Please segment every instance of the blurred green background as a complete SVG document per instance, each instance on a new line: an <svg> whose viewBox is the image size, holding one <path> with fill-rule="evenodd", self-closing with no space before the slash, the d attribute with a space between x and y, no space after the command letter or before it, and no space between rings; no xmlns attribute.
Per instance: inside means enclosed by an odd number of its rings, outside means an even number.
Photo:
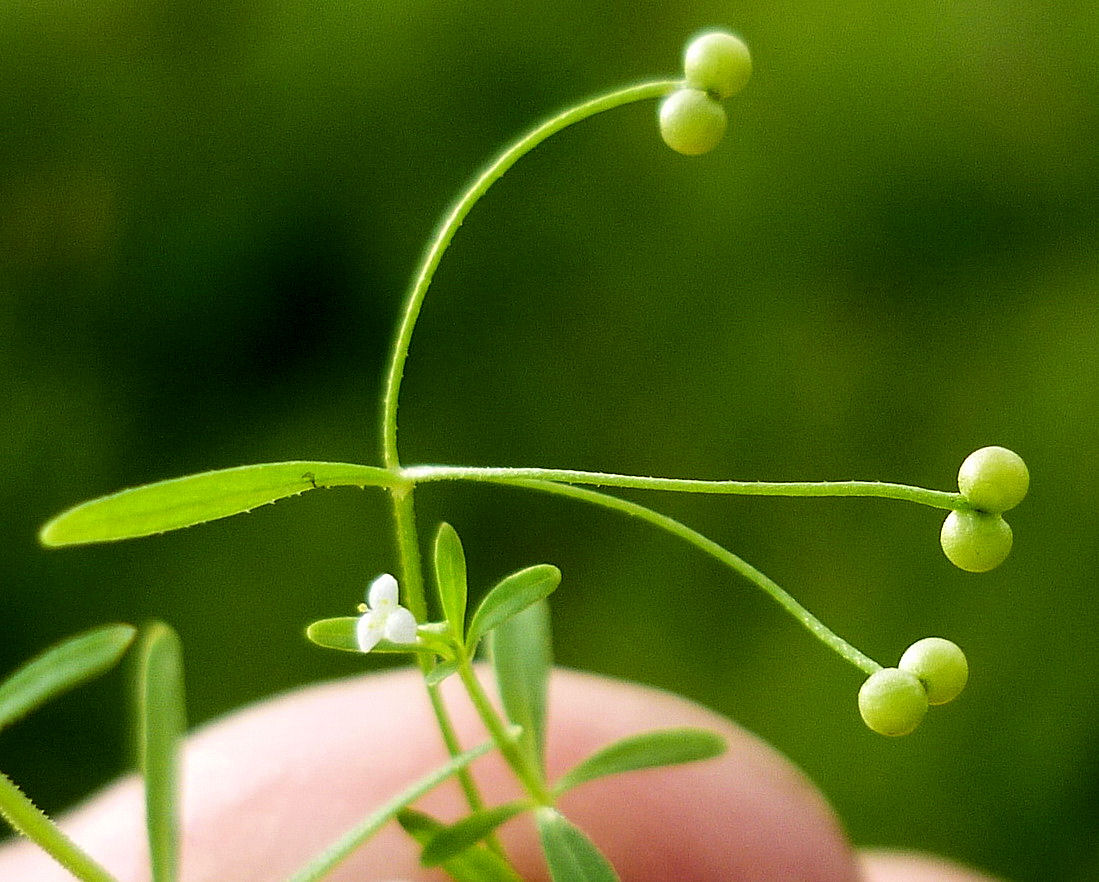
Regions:
<svg viewBox="0 0 1099 882"><path fill-rule="evenodd" d="M974 673L965 700L933 712L916 735L894 742L869 733L856 715L859 674L818 645L768 599L677 541L609 513L495 487L427 487L419 495L421 525L448 518L464 537L476 591L519 565L553 561L566 573L553 610L560 662L671 688L739 720L798 762L833 801L856 844L930 848L1020 881L1099 877L1099 643L1097 487L1099 480L1099 7L1093 2L785 2L315 3L232 0L207 7L186 2L5 0L0 9L0 538L9 556L0 579L0 670L7 671L54 640L99 622L161 617L182 632L195 723L286 687L363 669L363 661L307 646L301 628L314 618L349 613L367 579L396 564L383 495L349 490L309 494L237 519L139 542L47 552L36 545L36 527L65 506L120 487L210 468L295 457L376 462L380 374L404 290L436 219L470 176L513 136L575 99L642 78L675 74L684 40L707 25L737 29L752 47L757 71L746 92L729 102L730 134L714 154L690 160L663 147L651 103L618 110L562 134L525 160L474 210L439 273L413 346L400 414L404 461L569 467L708 478L894 480L953 490L957 466L972 449L996 442L1020 451L1034 475L1030 498L1010 516L1017 547L1003 568L981 577L954 570L938 550L939 512L884 501L642 497L744 555L860 648L889 665L914 638L941 633L965 647ZM0 764L50 810L64 806L124 768L123 679L115 675L39 712L0 738Z"/></svg>

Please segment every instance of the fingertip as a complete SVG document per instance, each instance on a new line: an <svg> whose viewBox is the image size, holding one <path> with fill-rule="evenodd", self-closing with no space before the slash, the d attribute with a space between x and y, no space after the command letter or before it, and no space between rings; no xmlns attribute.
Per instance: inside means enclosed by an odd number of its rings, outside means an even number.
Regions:
<svg viewBox="0 0 1099 882"><path fill-rule="evenodd" d="M916 853L887 850L868 850L860 853L858 860L864 882L998 882L994 877L940 858Z"/></svg>
<svg viewBox="0 0 1099 882"><path fill-rule="evenodd" d="M552 779L600 748L629 735L660 728L694 726L716 731L728 740L725 755L702 762L619 775L582 785L561 799L561 809L603 849L626 882L650 880L856 882L856 863L830 808L808 780L776 751L725 719L679 697L646 687L574 672L557 671L550 682L548 764ZM189 736L184 767L184 880L284 878L374 808L446 759L419 672L402 671L311 687L246 708ZM74 837L125 882L147 878L139 786L131 778L93 800L66 822ZM417 849L394 823L338 868L332 879L437 878L418 866ZM545 880L545 869L529 817L512 822L501 832L525 880ZM488 805L514 796L515 782L498 757L486 756L474 768ZM24 873L10 878L54 879L49 859L25 846L0 857L0 878L14 866ZM477 716L449 680L445 685L462 744L471 745L486 738ZM445 820L459 817L463 807L455 784L429 794L419 806Z"/></svg>

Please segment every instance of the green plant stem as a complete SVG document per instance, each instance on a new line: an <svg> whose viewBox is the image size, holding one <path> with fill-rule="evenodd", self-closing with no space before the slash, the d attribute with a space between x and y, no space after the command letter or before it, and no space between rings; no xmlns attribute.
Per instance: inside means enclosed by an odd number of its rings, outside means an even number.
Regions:
<svg viewBox="0 0 1099 882"><path fill-rule="evenodd" d="M483 171L452 207L426 253L406 300L398 333L392 350L385 381L382 420L382 456L385 467L399 480L400 464L397 441L397 415L400 387L414 329L433 276L455 233L478 200L517 160L555 132L590 116L634 101L659 97L675 89L680 83L675 80L663 80L639 84L598 97L567 110L538 126L509 147ZM417 621L427 621L427 608L421 559L415 522L412 485L404 481L390 490L394 505L394 519L404 587L405 602ZM437 688L428 686L431 703L448 749L454 756L461 749ZM483 804L471 775L464 768L459 774L462 788L472 810L477 811ZM419 663L425 676L430 666L430 659L422 658ZM500 851L498 844L489 839L490 846ZM509 742L500 740L501 750Z"/></svg>
<svg viewBox="0 0 1099 882"><path fill-rule="evenodd" d="M458 668L458 673L474 706L496 744L501 754L531 798L539 805L553 805L553 796L546 787L541 774L529 762L527 758L517 747L514 738L508 733L508 728L498 714L477 678L468 658L463 658Z"/></svg>
<svg viewBox="0 0 1099 882"><path fill-rule="evenodd" d="M966 510L972 508L961 494L892 483L868 481L779 482L685 479L639 476L575 470L532 468L476 467L426 465L404 468L400 473L405 479L418 483L453 480L488 481L519 486L531 481L705 494L799 497L877 497L911 502L946 510Z"/></svg>
<svg viewBox="0 0 1099 882"><path fill-rule="evenodd" d="M769 595L819 640L847 661L867 674L872 674L880 670L882 666L834 633L774 581L739 557L707 537L672 518L634 502L596 491L561 483L517 479L513 478L499 479L483 475L479 477L467 476L467 480L519 487L580 500L637 518L665 530L702 550L753 583Z"/></svg>
<svg viewBox="0 0 1099 882"><path fill-rule="evenodd" d="M115 878L81 849L59 828L4 774L0 774L0 812L16 830L32 840L77 878L86 882L116 882Z"/></svg>
<svg viewBox="0 0 1099 882"><path fill-rule="evenodd" d="M396 534L405 604L418 622L425 622L429 619L423 575L422 559L419 547L414 507L413 488L409 485L391 490ZM427 686L429 699L445 745L450 755L455 758L463 751L438 686ZM472 812L484 808L484 802L468 768L461 768L456 773L465 798ZM430 657L419 654L418 663L424 677L430 671L432 664Z"/></svg>
<svg viewBox="0 0 1099 882"><path fill-rule="evenodd" d="M680 80L660 80L638 84L591 99L565 111L539 125L510 146L482 172L452 207L438 231L423 260L407 299L397 337L392 351L385 383L382 424L383 460L388 469L399 468L397 441L397 409L401 382L414 328L433 276L454 235L471 209L495 181L499 179L516 161L554 133L593 115L636 101L661 97L681 85Z"/></svg>

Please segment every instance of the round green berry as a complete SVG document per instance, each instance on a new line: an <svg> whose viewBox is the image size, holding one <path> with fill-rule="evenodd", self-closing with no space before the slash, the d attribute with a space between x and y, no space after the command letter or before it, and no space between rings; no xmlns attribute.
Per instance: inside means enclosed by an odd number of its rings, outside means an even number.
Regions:
<svg viewBox="0 0 1099 882"><path fill-rule="evenodd" d="M710 151L718 144L724 134L727 122L725 112L721 104L704 91L691 88L684 88L674 92L665 98L660 107L659 121L662 138L669 147L685 155L699 155Z"/></svg>
<svg viewBox="0 0 1099 882"><path fill-rule="evenodd" d="M968 679L968 665L965 655L955 643L940 637L928 637L915 642L901 656L898 667L916 676L924 686L929 704L934 705L946 704L956 698L964 688Z"/></svg>
<svg viewBox="0 0 1099 882"><path fill-rule="evenodd" d="M748 47L737 37L727 32L711 32L699 36L690 42L685 50L684 63L685 78L689 86L711 93L722 99L730 97L743 89L752 72L752 64Z"/></svg>
<svg viewBox="0 0 1099 882"><path fill-rule="evenodd" d="M923 685L913 673L895 668L884 668L871 675L860 688L858 699L859 711L865 723L872 730L885 736L902 736L910 733L920 724L928 709L928 698Z"/></svg>
<svg viewBox="0 0 1099 882"><path fill-rule="evenodd" d="M1018 505L1026 495L1029 485L1029 473L1026 465L1020 456L1012 451L998 446L988 446L973 452L963 461L958 474L959 491L974 507L986 512L1001 513Z"/></svg>
<svg viewBox="0 0 1099 882"><path fill-rule="evenodd" d="M944 521L940 535L941 546L948 559L959 568L971 572L986 572L998 566L1007 558L1012 546L1012 530L1000 515L971 510L951 512Z"/></svg>

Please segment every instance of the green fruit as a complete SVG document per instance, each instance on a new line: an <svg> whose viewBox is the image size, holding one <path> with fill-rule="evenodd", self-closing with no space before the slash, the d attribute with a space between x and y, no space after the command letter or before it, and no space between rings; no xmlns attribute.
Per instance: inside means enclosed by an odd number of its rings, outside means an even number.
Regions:
<svg viewBox="0 0 1099 882"><path fill-rule="evenodd" d="M964 688L968 679L968 663L962 650L951 641L937 637L928 637L915 642L901 656L898 667L916 676L924 686L929 704L934 705L946 704L956 698Z"/></svg>
<svg viewBox="0 0 1099 882"><path fill-rule="evenodd" d="M1007 558L1012 546L1012 530L1000 515L971 510L950 512L943 524L940 535L941 546L948 559L959 568L971 572L985 572L995 568Z"/></svg>
<svg viewBox="0 0 1099 882"><path fill-rule="evenodd" d="M659 113L659 121L662 138L669 147L685 155L699 155L710 151L718 144L724 133L727 121L722 105L703 90L684 88L672 93L662 102Z"/></svg>
<svg viewBox="0 0 1099 882"><path fill-rule="evenodd" d="M712 32L701 35L690 42L685 50L684 68L687 84L694 88L709 92L722 99L730 97L743 89L752 72L752 64L748 47L737 36L724 32Z"/></svg>
<svg viewBox="0 0 1099 882"><path fill-rule="evenodd" d="M960 492L975 508L992 513L1001 513L1018 505L1026 495L1029 485L1029 473L1026 465L1019 455L1003 447L988 446L971 453L963 462L959 470L958 483Z"/></svg>
<svg viewBox="0 0 1099 882"><path fill-rule="evenodd" d="M859 711L865 723L872 730L885 736L902 736L910 733L920 724L928 709L928 698L923 685L913 673L895 668L884 668L871 675L863 684L858 695Z"/></svg>

